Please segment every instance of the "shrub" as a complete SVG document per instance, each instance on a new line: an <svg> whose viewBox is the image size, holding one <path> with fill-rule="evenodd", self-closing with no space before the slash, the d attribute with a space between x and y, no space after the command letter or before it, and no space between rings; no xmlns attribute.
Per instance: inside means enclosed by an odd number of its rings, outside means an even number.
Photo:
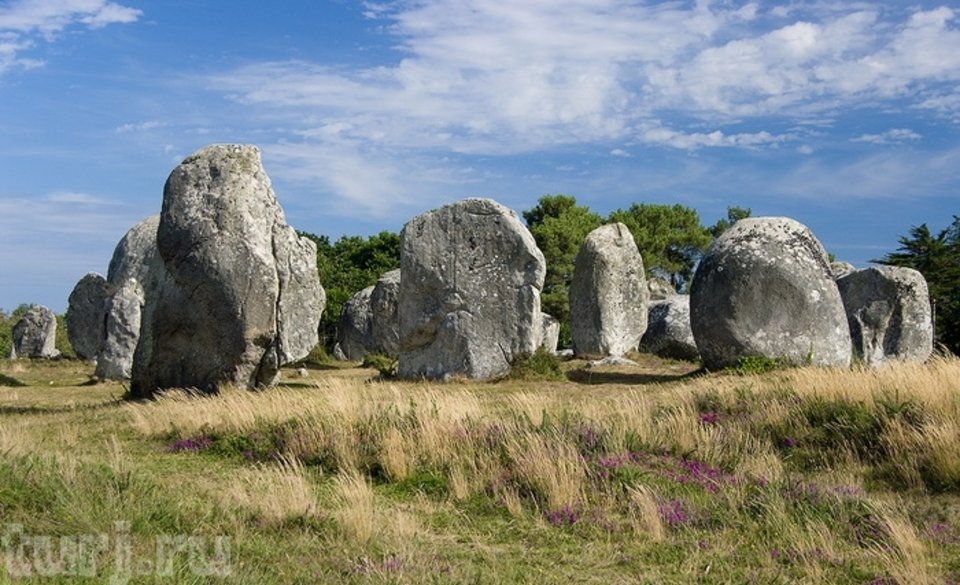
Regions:
<svg viewBox="0 0 960 585"><path fill-rule="evenodd" d="M565 376L560 366L560 360L555 354L539 347L533 354L526 354L516 357L511 365L510 371L507 377L511 379L522 380L564 380Z"/></svg>

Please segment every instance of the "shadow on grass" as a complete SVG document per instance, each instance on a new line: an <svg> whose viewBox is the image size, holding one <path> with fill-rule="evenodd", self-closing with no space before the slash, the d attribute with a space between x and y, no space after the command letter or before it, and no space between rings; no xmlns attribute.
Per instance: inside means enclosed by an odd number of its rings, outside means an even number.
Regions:
<svg viewBox="0 0 960 585"><path fill-rule="evenodd" d="M28 385L18 380L4 374L0 374L0 386L5 387L25 387Z"/></svg>
<svg viewBox="0 0 960 585"><path fill-rule="evenodd" d="M13 415L36 414L49 414L71 412L82 412L87 411L91 412L111 408L129 402L121 397L117 397L104 402L77 405L73 404L54 406L47 406L25 405L21 406L13 405L0 405L0 415L12 414Z"/></svg>
<svg viewBox="0 0 960 585"><path fill-rule="evenodd" d="M611 384L634 385L661 384L674 382L697 377L705 374L706 370L701 368L690 372L672 374L666 373L622 372L614 372L596 371L589 369L578 369L566 372L566 376L571 382L590 385Z"/></svg>

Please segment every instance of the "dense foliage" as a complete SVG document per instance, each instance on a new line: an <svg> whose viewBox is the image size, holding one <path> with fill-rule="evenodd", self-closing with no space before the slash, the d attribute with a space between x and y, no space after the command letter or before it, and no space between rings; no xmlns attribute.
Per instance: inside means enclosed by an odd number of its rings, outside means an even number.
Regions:
<svg viewBox="0 0 960 585"><path fill-rule="evenodd" d="M629 228L643 257L644 266L648 274L664 277L672 283L677 290L681 290L691 279L699 259L713 239L708 229L703 226L697 213L694 209L678 204L672 205L634 203L626 210L616 210L610 214L609 221L623 223Z"/></svg>
<svg viewBox="0 0 960 585"><path fill-rule="evenodd" d="M327 236L319 236L308 233L299 234L317 243L317 262L320 281L326 292L327 302L320 324L321 342L330 350L336 342L338 322L343 304L355 293L374 284L384 273L399 267L400 238L398 234L387 231L366 238L358 236L343 236L332 244Z"/></svg>
<svg viewBox="0 0 960 585"><path fill-rule="evenodd" d="M875 261L887 265L910 267L922 273L928 284L931 299L935 312L935 340L945 346L955 354L960 354L960 216L954 216L953 222L934 236L927 224L911 227L909 235L899 238L900 248Z"/></svg>
<svg viewBox="0 0 960 585"><path fill-rule="evenodd" d="M585 206L577 205L575 197L566 195L546 195L540 198L536 206L522 213L530 230L547 261L545 282L541 299L543 311L558 319L561 324L560 346L566 346L569 342L569 287L572 277L575 258L588 233L603 223L603 218Z"/></svg>

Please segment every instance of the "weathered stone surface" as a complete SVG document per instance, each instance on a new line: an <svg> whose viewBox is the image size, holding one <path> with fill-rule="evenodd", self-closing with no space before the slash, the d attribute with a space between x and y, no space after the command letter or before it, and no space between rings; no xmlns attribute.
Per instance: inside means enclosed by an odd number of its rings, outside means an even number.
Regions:
<svg viewBox="0 0 960 585"><path fill-rule="evenodd" d="M399 302L400 348L398 374L403 377L445 378L455 376L483 379L506 374L515 355L533 353L541 341L540 293L545 275L545 261L532 236L514 212L492 200L472 198L418 216L407 223L401 234L401 273Z"/></svg>
<svg viewBox="0 0 960 585"><path fill-rule="evenodd" d="M186 158L170 175L165 185L162 211L157 232L158 263L152 263L147 279L157 287L146 297L140 337L133 364L131 392L136 396L151 396L158 388L191 387L213 392L226 383L258 388L275 382L280 365L304 357L317 342L317 326L326 298L317 278L315 243L299 237L286 221L261 163L259 149L245 145L211 145Z"/></svg>
<svg viewBox="0 0 960 585"><path fill-rule="evenodd" d="M104 307L101 348L97 360L95 375L101 379L128 379L131 375L134 353L139 339L143 308L147 297L155 287L154 281L163 273L162 262L157 248L156 237L160 221L159 214L146 218L135 225L123 236L116 246L108 268L107 283L107 297Z"/></svg>
<svg viewBox="0 0 960 585"><path fill-rule="evenodd" d="M651 303L648 312L648 326L640 344L640 350L667 358L694 361L699 359L699 354L690 324L690 297L686 295L673 295L664 299Z"/></svg>
<svg viewBox="0 0 960 585"><path fill-rule="evenodd" d="M98 273L90 272L78 281L68 298L68 308L66 319L68 337L72 347L77 355L84 359L96 359L103 346L105 305L108 295L106 279Z"/></svg>
<svg viewBox="0 0 960 585"><path fill-rule="evenodd" d="M371 335L374 353L391 356L396 356L399 352L399 301L401 277L401 270L397 269L385 273L374 286L370 299L371 311Z"/></svg>
<svg viewBox="0 0 960 585"><path fill-rule="evenodd" d="M690 304L692 330L704 365L711 370L735 365L740 357L750 356L785 358L789 363L834 366L848 366L851 358L851 343L842 302L824 248L807 227L792 219L776 217L740 219L716 240L703 257L693 280Z"/></svg>
<svg viewBox="0 0 960 585"><path fill-rule="evenodd" d="M147 279L151 263L160 256L157 247L157 234L160 222L160 215L154 215L146 218L135 225L123 236L116 246L108 268L107 281L116 288L122 286L130 279L134 279L143 286Z"/></svg>
<svg viewBox="0 0 960 585"><path fill-rule="evenodd" d="M573 350L578 357L619 357L636 348L647 327L648 292L645 278L642 258L628 229L622 222L600 226L588 235L575 260L570 292L570 321Z"/></svg>
<svg viewBox="0 0 960 585"><path fill-rule="evenodd" d="M677 292L669 281L663 278L654 276L647 279L647 287L649 294L649 301L651 302L665 299L677 294Z"/></svg>
<svg viewBox="0 0 960 585"><path fill-rule="evenodd" d="M923 361L929 358L933 350L933 334L932 313L927 284L922 274L916 270L904 267L880 266L852 272L836 281L845 307L855 353L867 365L878 365L887 361Z"/></svg>
<svg viewBox="0 0 960 585"><path fill-rule="evenodd" d="M852 264L842 261L835 261L830 263L830 270L834 279L838 279L857 270Z"/></svg>
<svg viewBox="0 0 960 585"><path fill-rule="evenodd" d="M338 346L346 360L361 360L367 355L376 354L397 356L399 349L399 318L398 313L399 303L400 269L384 273L376 284L356 293L343 305L338 327Z"/></svg>
<svg viewBox="0 0 960 585"><path fill-rule="evenodd" d="M371 296L374 289L372 285L356 293L343 304L338 324L338 346L347 361L358 361L373 351L369 350L373 346L372 333Z"/></svg>
<svg viewBox="0 0 960 585"><path fill-rule="evenodd" d="M556 353L558 348L561 324L556 318L546 313L542 313L541 336L539 347L551 353Z"/></svg>
<svg viewBox="0 0 960 585"><path fill-rule="evenodd" d="M95 375L101 379L130 379L134 356L140 334L142 309L145 303L143 288L136 279L130 278L113 290L105 305L104 328L105 333L103 347L99 353Z"/></svg>
<svg viewBox="0 0 960 585"><path fill-rule="evenodd" d="M59 356L60 352L56 348L56 338L57 322L55 313L44 306L32 306L14 326L12 331L13 343L13 352L19 358L53 358Z"/></svg>

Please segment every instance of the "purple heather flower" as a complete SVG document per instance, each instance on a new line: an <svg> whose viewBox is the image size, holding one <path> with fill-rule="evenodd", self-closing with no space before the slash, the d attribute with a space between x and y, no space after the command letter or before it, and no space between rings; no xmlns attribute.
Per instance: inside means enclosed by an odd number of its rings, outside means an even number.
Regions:
<svg viewBox="0 0 960 585"><path fill-rule="evenodd" d="M699 422L704 425L713 425L719 422L720 417L719 413L713 412L707 412L699 414Z"/></svg>
<svg viewBox="0 0 960 585"><path fill-rule="evenodd" d="M546 512L546 519L551 525L558 526L570 526L576 523L579 519L578 513L568 505L564 505L564 507L558 510L554 510Z"/></svg>
<svg viewBox="0 0 960 585"><path fill-rule="evenodd" d="M687 523L691 519L684 508L683 503L679 500L670 500L659 505L658 510L662 520L672 528L677 528Z"/></svg>
<svg viewBox="0 0 960 585"><path fill-rule="evenodd" d="M169 452L178 452L187 451L196 452L204 450L212 446L213 441L210 437L202 436L198 437L177 440L168 447Z"/></svg>

